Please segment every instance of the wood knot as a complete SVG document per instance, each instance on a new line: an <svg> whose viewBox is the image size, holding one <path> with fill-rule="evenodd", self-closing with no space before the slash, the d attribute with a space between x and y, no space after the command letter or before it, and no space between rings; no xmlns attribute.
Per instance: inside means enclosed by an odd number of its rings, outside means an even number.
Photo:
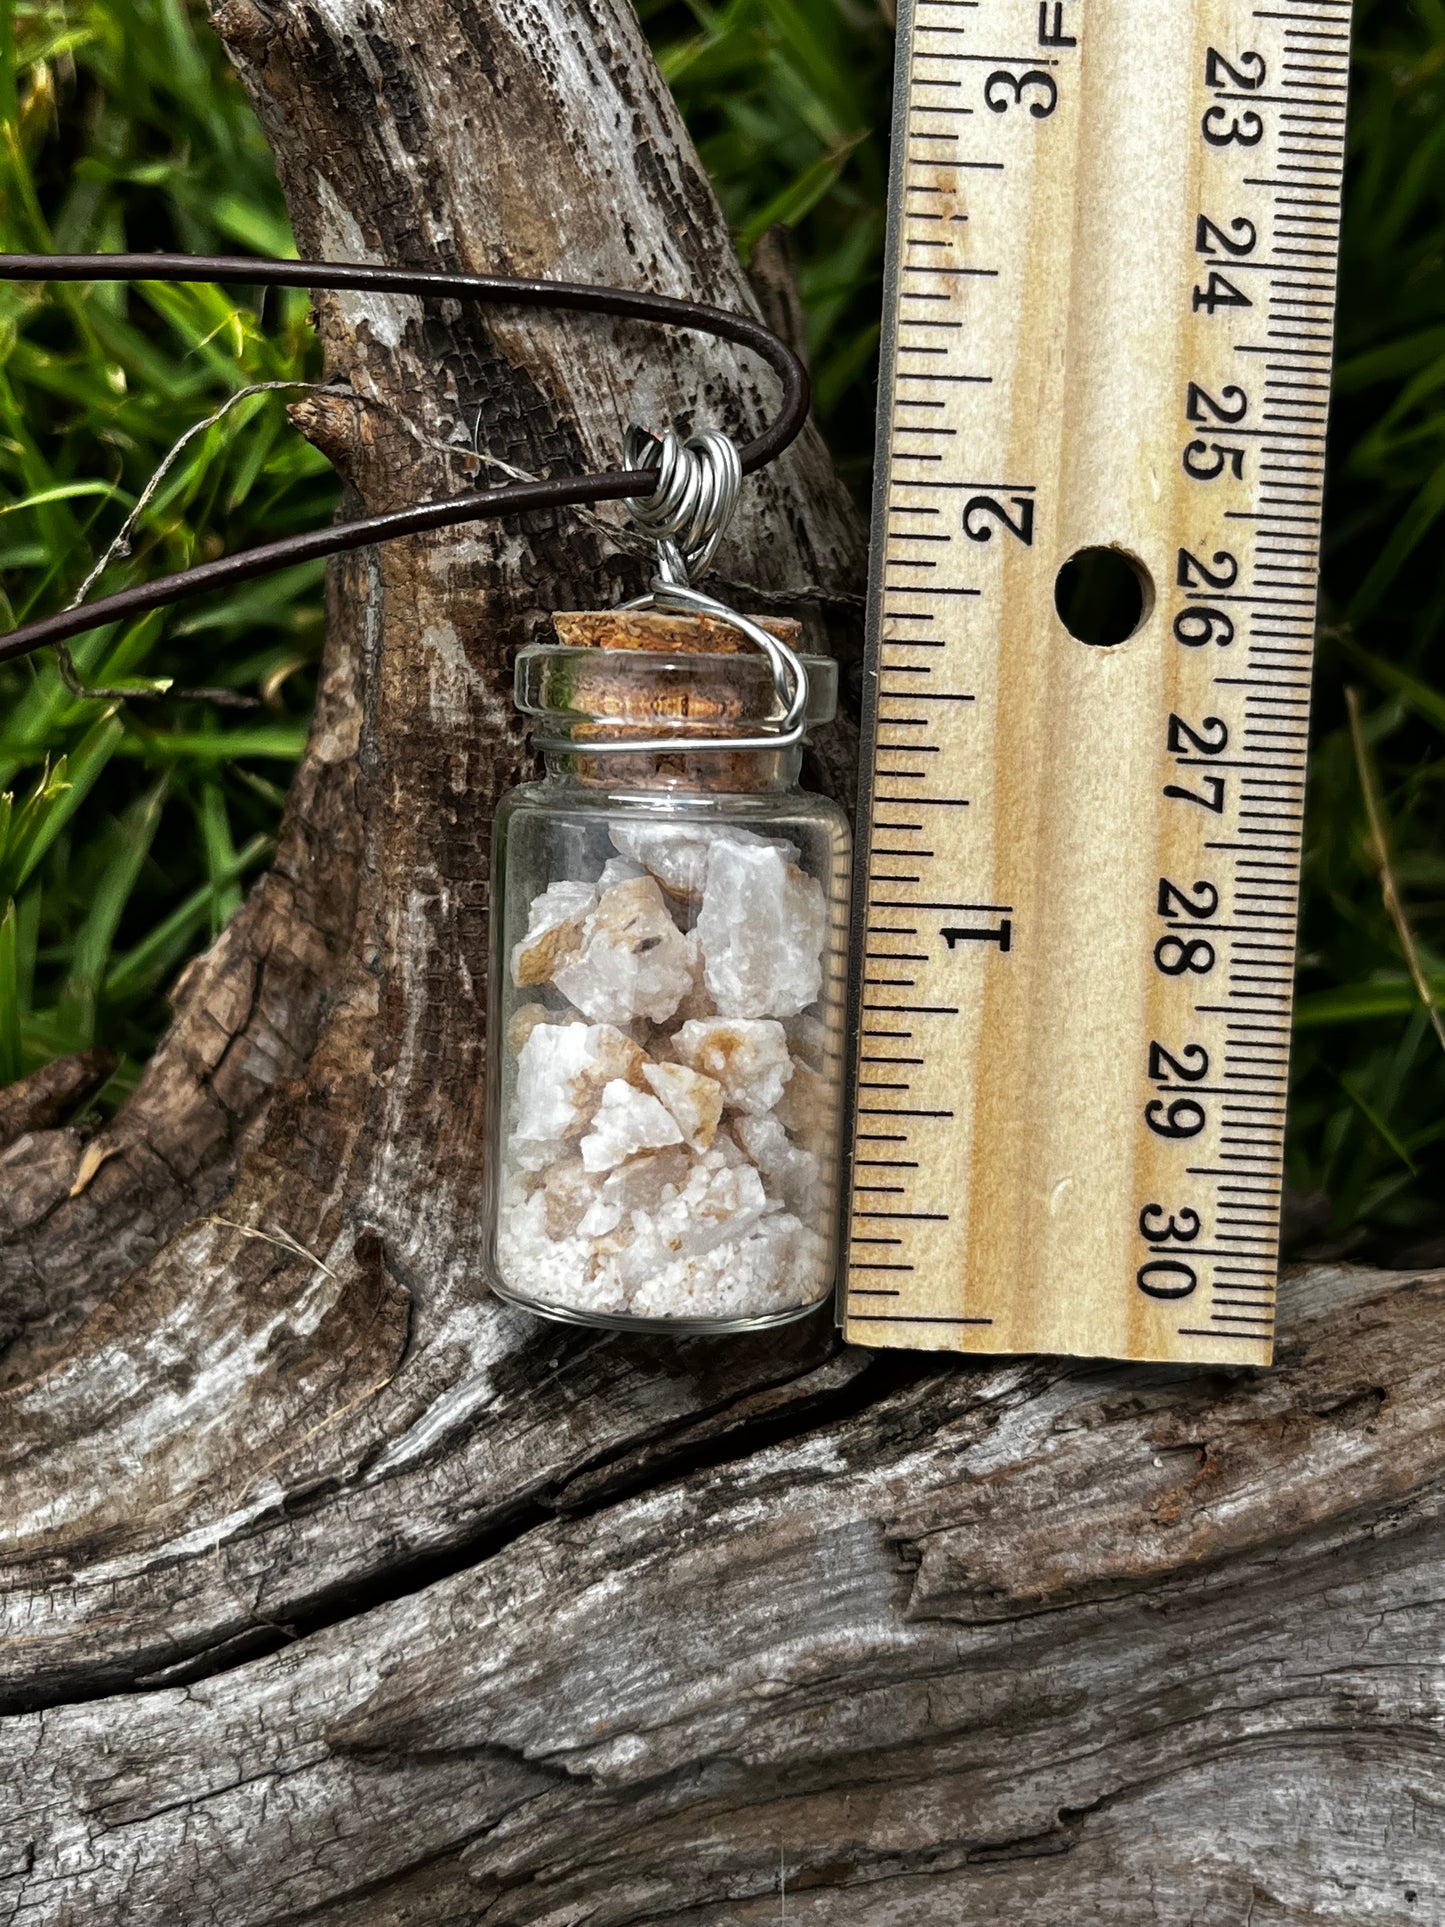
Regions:
<svg viewBox="0 0 1445 1927"><path fill-rule="evenodd" d="M275 30L272 22L254 0L213 0L210 10L210 22L231 52L256 63L264 55L269 40Z"/></svg>
<svg viewBox="0 0 1445 1927"><path fill-rule="evenodd" d="M29 1133L55 1128L79 1104L99 1089L114 1072L118 1061L114 1053L100 1046L54 1060L0 1092L0 1151Z"/></svg>
<svg viewBox="0 0 1445 1927"><path fill-rule="evenodd" d="M289 404L286 412L293 426L344 475L348 475L363 437L363 405L353 396L330 391L322 391Z"/></svg>

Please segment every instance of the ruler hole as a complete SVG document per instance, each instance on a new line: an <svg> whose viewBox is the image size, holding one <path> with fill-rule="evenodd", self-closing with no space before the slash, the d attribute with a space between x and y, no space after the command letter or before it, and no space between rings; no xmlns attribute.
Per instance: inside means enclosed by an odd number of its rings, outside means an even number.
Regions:
<svg viewBox="0 0 1445 1927"><path fill-rule="evenodd" d="M1078 550L1062 565L1055 580L1055 608L1070 635L1093 647L1113 647L1134 635L1152 613L1155 597L1153 581L1143 563L1120 547L1092 546Z"/></svg>

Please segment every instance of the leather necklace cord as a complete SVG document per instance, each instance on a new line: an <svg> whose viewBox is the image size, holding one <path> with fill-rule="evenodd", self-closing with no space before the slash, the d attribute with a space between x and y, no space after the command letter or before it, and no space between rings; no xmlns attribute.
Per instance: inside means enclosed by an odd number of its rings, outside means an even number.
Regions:
<svg viewBox="0 0 1445 1927"><path fill-rule="evenodd" d="M803 363L775 334L751 316L676 297L597 285L378 265L156 253L84 255L0 254L0 279L23 281L159 281L294 286L311 289L420 295L504 306L604 315L696 330L755 352L779 376L783 392L778 414L761 433L738 449L744 475L773 461L798 436L806 420L811 391ZM210 590L261 576L289 566L404 536L518 513L635 498L659 487L660 469L617 468L593 474L516 482L291 536L143 583L20 626L0 637L0 664L95 628Z"/></svg>

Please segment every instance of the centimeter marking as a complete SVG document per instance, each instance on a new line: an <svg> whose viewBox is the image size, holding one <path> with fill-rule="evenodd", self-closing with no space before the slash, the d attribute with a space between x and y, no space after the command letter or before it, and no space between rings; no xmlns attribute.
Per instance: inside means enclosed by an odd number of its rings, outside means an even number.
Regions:
<svg viewBox="0 0 1445 1927"><path fill-rule="evenodd" d="M855 925L856 1098L843 1316L850 1337L872 1344L1267 1363L1271 1347L1300 842L1349 51L1349 0L903 0L901 14ZM1091 647L1068 635L1053 606L1058 568L1081 548L1122 548L1144 580L1142 623L1117 647Z"/></svg>

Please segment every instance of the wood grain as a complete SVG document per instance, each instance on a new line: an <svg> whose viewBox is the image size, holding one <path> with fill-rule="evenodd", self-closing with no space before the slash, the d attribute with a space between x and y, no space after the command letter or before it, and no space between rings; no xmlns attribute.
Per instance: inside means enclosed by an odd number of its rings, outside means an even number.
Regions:
<svg viewBox="0 0 1445 1927"><path fill-rule="evenodd" d="M365 1923L626 1924L658 1919L717 1927L777 1921L779 1855L787 1868L787 1919L831 1927L958 1927L1012 1920L1187 1927L1203 1922L1424 1923L1445 1909L1445 1775L1439 1742L1445 1279L1318 1271L1290 1280L1280 1363L1273 1376L1023 1362L987 1369L885 1360L757 1405L729 1426L699 1429L668 1459L620 1459L601 1484L553 1485L540 1512L462 1570L190 1686L29 1714L0 1725L9 1920Z"/></svg>

